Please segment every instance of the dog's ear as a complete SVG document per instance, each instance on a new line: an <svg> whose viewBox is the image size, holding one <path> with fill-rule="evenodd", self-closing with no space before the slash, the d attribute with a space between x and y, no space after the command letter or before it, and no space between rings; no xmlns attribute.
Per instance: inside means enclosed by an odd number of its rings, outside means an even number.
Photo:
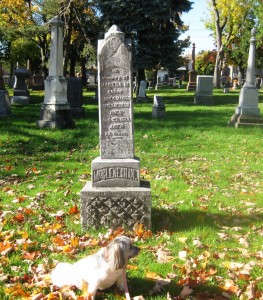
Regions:
<svg viewBox="0 0 263 300"><path fill-rule="evenodd" d="M123 243L119 241L114 241L111 243L105 248L104 255L105 260L110 264L112 270L122 269L125 265L126 264L125 245L123 245Z"/></svg>

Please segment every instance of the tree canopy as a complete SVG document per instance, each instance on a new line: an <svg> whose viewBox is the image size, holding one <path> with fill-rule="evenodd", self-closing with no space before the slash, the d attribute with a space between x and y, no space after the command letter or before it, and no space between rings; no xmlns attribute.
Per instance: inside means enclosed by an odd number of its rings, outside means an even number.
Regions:
<svg viewBox="0 0 263 300"><path fill-rule="evenodd" d="M109 27L113 24L118 25L125 33L127 37L132 39L133 43L134 57L134 65L136 70L143 70L149 68L158 68L158 66L166 67L172 71L178 66L179 57L184 47L188 46L188 41L180 41L179 36L183 29L183 24L180 17L183 12L188 12L191 8L191 2L186 0L154 0L150 3L146 1L142 2L137 0L129 0L125 1L117 0L98 0L98 4L102 15L102 20L105 26Z"/></svg>
<svg viewBox="0 0 263 300"><path fill-rule="evenodd" d="M214 83L216 87L220 87L220 75L224 59L228 59L236 64L241 68L245 68L248 52L248 48L251 30L255 25L259 27L259 35L263 36L261 27L263 12L263 1L245 0L207 0L208 6L210 10L210 19L206 20L206 26L212 31L217 47L217 54L214 75ZM258 39L258 50L260 47L260 39Z"/></svg>
<svg viewBox="0 0 263 300"><path fill-rule="evenodd" d="M90 59L94 60L97 40L100 32L106 32L111 25L115 24L121 27L127 38L131 38L133 42L133 50L134 66L142 75L145 68L152 68L157 70L160 66L168 68L172 73L179 65L179 58L184 48L189 45L189 40L179 40L180 35L185 29L181 20L181 14L190 11L192 2L188 0L154 0L150 2L135 0L124 1L120 0L81 0L77 1L59 0L12 0L1 0L0 5L0 41L1 47L0 52L10 61L18 62L32 57L29 50L26 54L27 45L29 40L36 44L42 64L42 68L47 67L48 53L50 39L49 28L45 25L49 19L59 14L65 23L64 32L64 44L65 68L73 75L77 63L83 67ZM19 51L15 51L17 37L20 38L20 46L24 48L23 55L18 56ZM21 45L23 40L25 44Z"/></svg>

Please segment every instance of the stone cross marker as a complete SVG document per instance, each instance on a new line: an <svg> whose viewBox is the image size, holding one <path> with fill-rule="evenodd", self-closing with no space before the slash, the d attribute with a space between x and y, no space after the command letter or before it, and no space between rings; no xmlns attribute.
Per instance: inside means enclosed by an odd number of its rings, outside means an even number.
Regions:
<svg viewBox="0 0 263 300"><path fill-rule="evenodd" d="M246 81L240 92L239 99L239 104L235 110L235 114L233 115L228 123L228 125L236 127L258 126L263 127L263 120L260 116L260 109L258 108L259 94L258 90L256 86L256 79L255 75L256 69L255 70L256 47L256 40L255 36L256 34L256 30L254 27L251 32L250 46L249 51L247 66Z"/></svg>
<svg viewBox="0 0 263 300"><path fill-rule="evenodd" d="M92 181L87 183L81 191L81 217L83 227L95 227L102 226L111 227L122 226L131 228L137 222L144 224L149 229L151 222L151 199L149 182L140 180L140 161L134 155L133 101L132 94L132 76L131 49L129 40L124 40L124 33L114 24L105 35L104 39L98 41L98 69L99 103L100 143L100 157L95 158L92 162L91 166L92 172Z"/></svg>

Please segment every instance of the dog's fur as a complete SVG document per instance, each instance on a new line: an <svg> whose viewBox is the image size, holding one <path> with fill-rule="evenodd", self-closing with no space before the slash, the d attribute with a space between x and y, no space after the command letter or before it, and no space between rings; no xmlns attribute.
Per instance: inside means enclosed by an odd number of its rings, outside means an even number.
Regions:
<svg viewBox="0 0 263 300"><path fill-rule="evenodd" d="M52 284L58 287L66 286L75 286L81 289L85 286L87 286L88 294L87 299L94 299L97 290L99 289L103 290L111 286L116 282L117 286L120 291L124 291L125 283L123 273L127 263L128 259L137 256L139 253L140 249L132 244L131 240L125 236L118 236L107 246L101 249L96 253L81 259L74 264L64 263L58 263L54 270L52 271L51 276Z"/></svg>

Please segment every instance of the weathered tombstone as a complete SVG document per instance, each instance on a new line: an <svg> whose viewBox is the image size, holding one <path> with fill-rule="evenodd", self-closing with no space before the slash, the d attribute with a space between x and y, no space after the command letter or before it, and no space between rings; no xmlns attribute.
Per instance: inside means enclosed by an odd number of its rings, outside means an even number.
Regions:
<svg viewBox="0 0 263 300"><path fill-rule="evenodd" d="M70 104L72 116L77 118L84 117L85 115L85 110L82 106L83 102L82 89L82 79L80 78L71 77L66 80L68 80L67 89L67 97Z"/></svg>
<svg viewBox="0 0 263 300"><path fill-rule="evenodd" d="M157 118L164 117L165 115L165 106L163 100L164 99L160 96L156 95L154 95L154 102L152 106L152 117Z"/></svg>
<svg viewBox="0 0 263 300"><path fill-rule="evenodd" d="M14 71L15 78L14 89L13 98L12 96L11 103L14 104L20 104L24 105L29 104L30 96L29 98L30 94L29 91L27 87L26 79L30 77L30 71L24 68L19 68Z"/></svg>
<svg viewBox="0 0 263 300"><path fill-rule="evenodd" d="M0 117L5 116L11 115L11 107L10 102L9 95L7 90L0 90Z"/></svg>
<svg viewBox="0 0 263 300"><path fill-rule="evenodd" d="M0 63L0 117L5 116L7 116L11 114L11 109L9 96L8 92L5 88L4 79L3 81L2 72L2 66Z"/></svg>
<svg viewBox="0 0 263 300"><path fill-rule="evenodd" d="M31 86L32 90L44 90L44 77L41 71L39 73L35 74L32 78Z"/></svg>
<svg viewBox="0 0 263 300"><path fill-rule="evenodd" d="M154 87L154 78L150 77L148 80L148 90L152 90Z"/></svg>
<svg viewBox="0 0 263 300"><path fill-rule="evenodd" d="M194 103L198 105L212 105L214 104L213 95L213 76L199 75L197 77L197 84L196 93L194 99Z"/></svg>
<svg viewBox="0 0 263 300"><path fill-rule="evenodd" d="M98 41L98 76L99 98L100 146L100 156L93 160L91 165L92 171L92 181L87 183L81 191L81 220L83 228L104 226L107 227L126 227L131 229L135 223L143 223L147 229L151 227L151 195L149 181L140 181L140 160L134 156L134 137L133 114L132 81L131 48L129 40L124 40L124 33L114 24L105 35L104 39Z"/></svg>
<svg viewBox="0 0 263 300"><path fill-rule="evenodd" d="M163 85L162 79L159 75L157 78L157 82L155 86L155 90L158 90L158 86L159 87Z"/></svg>
<svg viewBox="0 0 263 300"><path fill-rule="evenodd" d="M40 128L57 128L61 129L66 128L74 128L74 122L71 114L70 105L67 99L67 79L63 75L63 24L64 24L58 16L56 16L48 22L51 27L51 43L50 56L49 75L45 81L45 95L44 102L41 106L40 116L40 120L37 121L37 126Z"/></svg>
<svg viewBox="0 0 263 300"><path fill-rule="evenodd" d="M5 90L5 85L4 81L3 76L2 64L0 62L0 90Z"/></svg>
<svg viewBox="0 0 263 300"><path fill-rule="evenodd" d="M147 82L144 80L143 79L140 83L139 92L137 99L137 102L141 102L146 99L146 90Z"/></svg>
<svg viewBox="0 0 263 300"><path fill-rule="evenodd" d="M187 91L197 90L196 89L196 83L197 73L195 69L195 43L193 43L192 52L192 68L189 72L189 79L187 87Z"/></svg>
<svg viewBox="0 0 263 300"><path fill-rule="evenodd" d="M259 94L255 81L256 81L255 74L255 60L256 44L256 40L255 36L256 34L256 30L254 27L251 32L250 46L249 51L247 67L246 80L244 85L241 89L239 97L239 104L237 108L236 106L235 113L227 125L238 127L256 126L263 126L263 120L260 116L260 109L258 108Z"/></svg>

